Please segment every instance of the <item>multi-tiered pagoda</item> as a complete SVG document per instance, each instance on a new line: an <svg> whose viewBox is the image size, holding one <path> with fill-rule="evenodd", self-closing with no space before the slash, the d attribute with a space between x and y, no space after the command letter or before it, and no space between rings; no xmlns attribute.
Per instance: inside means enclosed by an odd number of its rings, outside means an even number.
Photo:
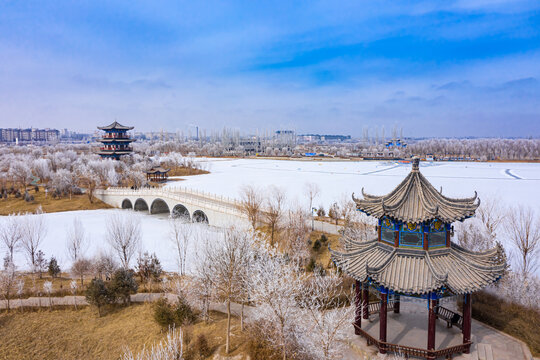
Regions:
<svg viewBox="0 0 540 360"><path fill-rule="evenodd" d="M115 121L108 126L98 127L99 130L105 131L104 136L99 140L102 144L98 153L102 158L110 158L118 160L121 156L131 154L133 150L131 143L136 140L130 138L127 132L135 127L124 126Z"/></svg>
<svg viewBox="0 0 540 360"><path fill-rule="evenodd" d="M447 357L460 352L469 353L471 344L471 294L497 281L505 273L506 261L503 249L499 246L484 252L473 252L459 246L451 241L452 223L472 217L481 202L476 196L463 199L449 198L433 187L419 171L419 159L415 157L410 174L389 194L382 196L367 195L362 189L363 199L357 199L353 196L357 209L378 219L377 239L362 242L344 236L343 251L332 251L333 262L342 270L356 280L356 314L354 324L356 334L364 336L370 344L376 344L382 354L391 351L413 356L428 358ZM428 307L427 348L421 349L387 342L387 310L399 313L401 296L407 296L426 300ZM456 326L462 330L462 344L442 349L435 349L435 323L437 318L446 321L449 327ZM439 298L458 295L463 297L463 314L439 306ZM362 329L362 318L368 319L370 310L379 314L379 337ZM370 285L380 294L380 302L370 304L367 299Z"/></svg>

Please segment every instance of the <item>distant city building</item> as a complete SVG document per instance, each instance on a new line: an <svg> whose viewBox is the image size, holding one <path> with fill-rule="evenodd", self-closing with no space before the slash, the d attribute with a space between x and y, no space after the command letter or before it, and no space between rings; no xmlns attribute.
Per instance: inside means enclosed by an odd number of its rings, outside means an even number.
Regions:
<svg viewBox="0 0 540 360"><path fill-rule="evenodd" d="M37 129L33 128L23 129L8 128L0 129L0 142L15 143L20 143L39 142L43 143L48 142L57 142L59 139L59 131L55 129Z"/></svg>
<svg viewBox="0 0 540 360"><path fill-rule="evenodd" d="M303 135L298 135L298 141L303 143L322 142L342 142L347 140L351 140L351 136L349 135L333 135L313 134L301 134Z"/></svg>
<svg viewBox="0 0 540 360"><path fill-rule="evenodd" d="M134 141L128 134L127 131L131 130L135 127L124 126L115 121L108 126L98 127L99 130L105 131L105 135L101 139L97 140L103 144L98 153L102 158L112 158L118 160L121 156L130 154L134 151L130 143Z"/></svg>
<svg viewBox="0 0 540 360"><path fill-rule="evenodd" d="M403 139L395 139L395 138L391 140L386 142L385 145L386 148L404 148L408 145L401 140Z"/></svg>

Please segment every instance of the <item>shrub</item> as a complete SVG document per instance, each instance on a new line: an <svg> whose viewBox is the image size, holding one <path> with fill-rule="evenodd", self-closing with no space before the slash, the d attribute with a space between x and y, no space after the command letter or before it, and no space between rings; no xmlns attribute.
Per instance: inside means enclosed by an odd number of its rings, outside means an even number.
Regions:
<svg viewBox="0 0 540 360"><path fill-rule="evenodd" d="M188 303L182 297L174 305L169 303L165 298L160 298L154 305L154 320L161 326L166 328L171 326L180 327L180 326L194 322L196 318L196 314Z"/></svg>
<svg viewBox="0 0 540 360"><path fill-rule="evenodd" d="M313 250L318 251L320 250L321 246L322 245L320 240L318 238L313 244Z"/></svg>
<svg viewBox="0 0 540 360"><path fill-rule="evenodd" d="M193 323L196 319L196 315L191 307L184 298L180 298L174 306L175 322L177 326L181 326L187 324Z"/></svg>
<svg viewBox="0 0 540 360"><path fill-rule="evenodd" d="M321 243L326 243L328 240L327 236L325 234L321 234L321 235L320 239Z"/></svg>
<svg viewBox="0 0 540 360"><path fill-rule="evenodd" d="M136 293L138 288L138 284L134 278L132 271L123 269L117 269L114 273L109 283L109 289L111 293L114 297L122 300L124 304L130 304L130 295Z"/></svg>
<svg viewBox="0 0 540 360"><path fill-rule="evenodd" d="M102 280L98 279L93 279L86 289L85 296L86 299L89 304L97 307L98 311L98 315L101 316L101 310L104 305L110 303L111 299L110 293L105 284Z"/></svg>
<svg viewBox="0 0 540 360"><path fill-rule="evenodd" d="M170 325L174 324L174 314L172 308L165 298L161 298L155 302L153 307L154 309L154 320L161 326L165 328L169 327Z"/></svg>
<svg viewBox="0 0 540 360"><path fill-rule="evenodd" d="M314 258L310 258L310 260L306 267L306 271L310 272L314 272L313 271L316 265L316 262Z"/></svg>
<svg viewBox="0 0 540 360"><path fill-rule="evenodd" d="M212 353L211 348L210 348L207 340L204 334L200 334L196 339L194 345L194 349L201 359L205 359L211 355Z"/></svg>
<svg viewBox="0 0 540 360"><path fill-rule="evenodd" d="M55 278L60 274L61 270L57 262L57 260L53 257L51 257L51 258L48 265L48 272L51 277Z"/></svg>

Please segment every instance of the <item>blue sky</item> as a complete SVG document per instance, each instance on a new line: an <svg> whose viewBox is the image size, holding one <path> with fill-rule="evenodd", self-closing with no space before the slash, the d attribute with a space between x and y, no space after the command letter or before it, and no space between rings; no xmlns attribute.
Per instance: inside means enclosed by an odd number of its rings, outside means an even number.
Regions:
<svg viewBox="0 0 540 360"><path fill-rule="evenodd" d="M394 126L403 127L405 136L540 136L540 1L495 0L387 2L383 1L163 1L159 2L107 1L0 1L0 127L64 127L87 131L116 119L144 131L151 130L187 131L189 124L198 124L200 128L219 129L226 126L249 132L286 128L303 132L362 134L363 129L391 131Z"/></svg>

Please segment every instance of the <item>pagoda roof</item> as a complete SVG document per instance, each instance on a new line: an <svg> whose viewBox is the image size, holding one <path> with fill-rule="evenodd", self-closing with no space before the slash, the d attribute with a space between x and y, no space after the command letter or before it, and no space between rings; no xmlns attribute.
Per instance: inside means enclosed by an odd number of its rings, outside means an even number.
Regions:
<svg viewBox="0 0 540 360"><path fill-rule="evenodd" d="M413 162L412 170L409 174L393 191L386 195L381 196L377 196L366 194L362 188L363 199L358 199L353 196L357 209L367 214L378 218L382 218L386 216L400 221L416 223L437 219L447 223L451 223L455 221L461 221L469 217L473 216L480 203L476 193L473 197L461 199L450 198L442 195L442 187L439 192L431 184L419 171L419 159L414 157Z"/></svg>
<svg viewBox="0 0 540 360"><path fill-rule="evenodd" d="M361 282L370 281L396 292L404 294L418 295L447 290L454 294L464 294L480 290L499 279L503 274L506 268L506 259L504 251L500 245L490 250L481 253L469 251L453 243L450 247L433 250L419 250L394 247L375 240L361 242L345 237L343 239L345 251L341 252L331 250L331 255L335 264L348 275Z"/></svg>
<svg viewBox="0 0 540 360"><path fill-rule="evenodd" d="M160 166L161 167L151 168L150 170L146 171L147 174L162 173L166 173L170 171L170 169L164 169L164 168Z"/></svg>
<svg viewBox="0 0 540 360"><path fill-rule="evenodd" d="M100 130L114 130L112 129L121 130L131 130L135 128L133 127L131 127L122 125L116 121L107 126L99 127L97 128Z"/></svg>

